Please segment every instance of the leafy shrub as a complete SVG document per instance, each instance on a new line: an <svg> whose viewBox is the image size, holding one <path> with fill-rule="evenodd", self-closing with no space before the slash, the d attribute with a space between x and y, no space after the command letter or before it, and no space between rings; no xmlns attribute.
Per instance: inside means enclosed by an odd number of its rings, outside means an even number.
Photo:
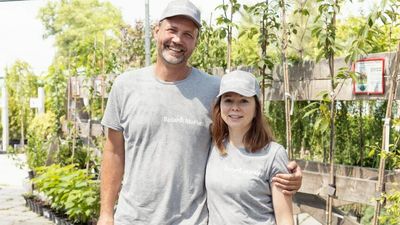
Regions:
<svg viewBox="0 0 400 225"><path fill-rule="evenodd" d="M79 169L73 164L65 166L61 166L57 164L46 167L40 167L36 169L37 173L37 177L32 180L38 191L42 192L47 197L52 208L59 212L62 212L66 214L71 221L85 223L92 218L98 218L100 205L99 204L99 184L98 180L94 180L95 175L88 172L87 170Z"/></svg>
<svg viewBox="0 0 400 225"><path fill-rule="evenodd" d="M47 158L48 149L53 138L52 138L56 133L56 118L55 114L51 112L48 112L44 114L36 115L30 123L28 130L27 139L28 137L28 142L26 150L27 160L28 165L30 169L41 166L45 165Z"/></svg>
<svg viewBox="0 0 400 225"><path fill-rule="evenodd" d="M380 217L380 224L396 225L400 224L400 191L395 191L393 192L385 195L386 201L382 215Z"/></svg>
<svg viewBox="0 0 400 225"><path fill-rule="evenodd" d="M381 198L381 202L386 201L386 202L383 208L383 212L381 215L379 219L381 224L396 225L400 224L400 184L396 183L397 185L397 189L387 193ZM393 164L394 168L400 169L400 157L399 150L396 145L395 148L390 151L389 153L385 153L387 158L390 159L392 164Z"/></svg>

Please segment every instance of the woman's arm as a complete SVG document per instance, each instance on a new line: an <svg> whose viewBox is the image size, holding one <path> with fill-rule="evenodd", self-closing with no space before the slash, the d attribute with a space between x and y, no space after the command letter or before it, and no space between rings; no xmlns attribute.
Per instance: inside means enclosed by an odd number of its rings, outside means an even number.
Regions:
<svg viewBox="0 0 400 225"><path fill-rule="evenodd" d="M275 185L275 181L271 183L272 194L272 198L275 216L276 222L277 225L293 225L294 223L293 215L292 202L292 196L283 193L281 188Z"/></svg>
<svg viewBox="0 0 400 225"><path fill-rule="evenodd" d="M302 182L302 173L301 168L297 165L296 161L291 161L287 166L288 169L290 173L289 174L281 173L275 175L272 179L273 182L276 182L276 186L277 186L282 189L282 192L287 195L293 195L300 189Z"/></svg>

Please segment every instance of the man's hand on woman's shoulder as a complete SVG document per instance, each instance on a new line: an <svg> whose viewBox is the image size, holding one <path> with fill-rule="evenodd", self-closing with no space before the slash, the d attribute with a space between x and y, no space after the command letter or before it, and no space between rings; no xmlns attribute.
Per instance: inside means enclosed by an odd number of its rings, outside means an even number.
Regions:
<svg viewBox="0 0 400 225"><path fill-rule="evenodd" d="M290 161L287 167L288 169L291 173L287 174L277 174L276 176L272 178L272 182L274 182L277 187L281 188L283 193L289 195L293 195L300 189L302 182L302 171L295 161Z"/></svg>

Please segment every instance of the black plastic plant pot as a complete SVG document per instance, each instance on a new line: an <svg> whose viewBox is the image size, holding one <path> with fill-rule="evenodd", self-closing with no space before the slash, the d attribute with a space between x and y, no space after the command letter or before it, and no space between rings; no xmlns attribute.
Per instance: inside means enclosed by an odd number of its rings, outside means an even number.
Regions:
<svg viewBox="0 0 400 225"><path fill-rule="evenodd" d="M33 170L29 170L28 173L29 179L33 179L35 176L35 174Z"/></svg>
<svg viewBox="0 0 400 225"><path fill-rule="evenodd" d="M62 222L62 218L56 215L55 218L55 224L58 225L63 225Z"/></svg>
<svg viewBox="0 0 400 225"><path fill-rule="evenodd" d="M35 202L36 208L36 213L41 216L43 216L43 203L41 201L37 201Z"/></svg>
<svg viewBox="0 0 400 225"><path fill-rule="evenodd" d="M24 195L23 196L23 197L25 201L25 206L28 207L29 207L28 200L29 202L29 197L28 197Z"/></svg>
<svg viewBox="0 0 400 225"><path fill-rule="evenodd" d="M52 210L47 207L43 207L43 217L45 217L45 218L50 220L51 218L50 219L51 215L50 217L51 211Z"/></svg>
<svg viewBox="0 0 400 225"><path fill-rule="evenodd" d="M51 210L50 213L50 220L53 222L55 222L55 215L54 211Z"/></svg>
<svg viewBox="0 0 400 225"><path fill-rule="evenodd" d="M55 218L55 224L58 225L67 225L71 224L74 225L74 223L69 222L69 220L64 216L66 215L56 215Z"/></svg>
<svg viewBox="0 0 400 225"><path fill-rule="evenodd" d="M74 225L76 224L66 219L65 221L65 225Z"/></svg>
<svg viewBox="0 0 400 225"><path fill-rule="evenodd" d="M36 213L38 212L38 208L35 200L32 200L32 211Z"/></svg>
<svg viewBox="0 0 400 225"><path fill-rule="evenodd" d="M70 222L67 218L63 218L62 220L62 224L65 225L74 225L74 223Z"/></svg>
<svg viewBox="0 0 400 225"><path fill-rule="evenodd" d="M30 210L34 211L34 208L33 199L29 198L28 201L28 206Z"/></svg>
<svg viewBox="0 0 400 225"><path fill-rule="evenodd" d="M87 224L88 225L96 225L97 223L97 219L92 219L88 221Z"/></svg>

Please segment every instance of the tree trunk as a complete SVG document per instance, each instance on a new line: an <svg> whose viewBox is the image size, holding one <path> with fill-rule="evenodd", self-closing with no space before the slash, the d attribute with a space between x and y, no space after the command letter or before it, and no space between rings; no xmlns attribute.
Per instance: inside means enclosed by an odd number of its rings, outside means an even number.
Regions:
<svg viewBox="0 0 400 225"><path fill-rule="evenodd" d="M21 134L20 141L20 147L24 147L24 141L25 137L23 136L25 136L24 131L24 107L22 106L20 118L20 127L21 125L20 132L20 136Z"/></svg>
<svg viewBox="0 0 400 225"><path fill-rule="evenodd" d="M264 38L261 44L261 60L263 60L265 62L267 55L267 51L268 41L267 36L268 38L268 32L266 22L263 18L263 20L261 20L261 32L260 32L263 36ZM262 86L262 109L265 114L265 109L264 105L266 100L265 91L266 72L267 66L264 62L263 65L261 72L262 80L261 88ZM266 0L266 4L267 8L264 12L266 15L268 12L268 7L269 5L268 0Z"/></svg>
<svg viewBox="0 0 400 225"><path fill-rule="evenodd" d="M331 90L330 97L331 95L330 116L330 136L329 155L330 173L329 180L327 208L328 213L327 218L327 225L332 225L332 221L333 198L335 194L335 177L334 158L335 136L335 114L336 116L335 98L334 71L334 52L329 50L330 51L328 60L331 79ZM331 21L331 26L334 27L336 26L336 8ZM333 40L335 40L335 31L332 32ZM336 0L334 3L334 8L338 4ZM331 43L333 45L335 44Z"/></svg>
<svg viewBox="0 0 400 225"><path fill-rule="evenodd" d="M229 73L231 70L231 51L232 45L231 47L232 43L232 27L230 26L228 26L228 32L227 36L228 37L227 50L227 69ZM232 11L230 17L230 18L232 22L233 13L232 15Z"/></svg>

